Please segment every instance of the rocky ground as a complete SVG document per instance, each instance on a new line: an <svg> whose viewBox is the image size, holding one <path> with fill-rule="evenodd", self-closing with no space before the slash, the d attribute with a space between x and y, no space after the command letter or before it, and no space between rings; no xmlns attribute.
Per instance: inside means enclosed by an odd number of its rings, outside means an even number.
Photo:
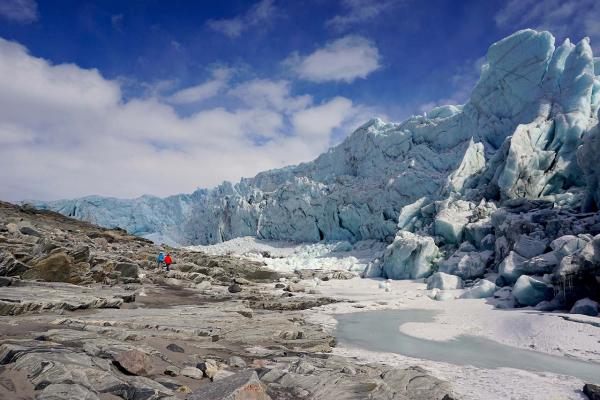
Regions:
<svg viewBox="0 0 600 400"><path fill-rule="evenodd" d="M378 364L363 364L352 358L331 355L336 339L319 324L306 321L306 310L337 301L301 285L298 281L323 273L302 270L302 276L276 273L259 263L228 256L219 256L173 248L160 249L149 241L132 236L119 229L104 229L50 212L0 202L0 399L184 399L453 399L451 384L429 375L419 367L396 368ZM155 258L159 250L169 250L175 261L174 270L167 272L156 267ZM328 271L323 279L347 279L349 274Z"/></svg>

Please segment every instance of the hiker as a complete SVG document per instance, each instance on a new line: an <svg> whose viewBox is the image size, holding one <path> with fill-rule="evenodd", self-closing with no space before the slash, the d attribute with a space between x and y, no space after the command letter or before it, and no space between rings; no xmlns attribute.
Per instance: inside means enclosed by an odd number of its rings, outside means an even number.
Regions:
<svg viewBox="0 0 600 400"><path fill-rule="evenodd" d="M164 263L165 257L165 253L161 251L158 255L157 260L157 268L161 268L163 263Z"/></svg>
<svg viewBox="0 0 600 400"><path fill-rule="evenodd" d="M172 263L172 259L170 255L171 254L166 254L165 259L164 257L164 262L166 266L166 270L168 271L170 270L170 266Z"/></svg>

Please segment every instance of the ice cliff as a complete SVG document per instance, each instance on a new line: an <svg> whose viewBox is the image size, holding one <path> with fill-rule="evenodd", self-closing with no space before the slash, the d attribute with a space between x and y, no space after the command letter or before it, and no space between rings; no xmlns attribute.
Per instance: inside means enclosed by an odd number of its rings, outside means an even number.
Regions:
<svg viewBox="0 0 600 400"><path fill-rule="evenodd" d="M206 195L206 191L199 190L190 195L178 195L162 198L145 195L135 199L121 199L96 196L89 196L72 200L63 200L47 203L35 202L36 207L51 209L67 216L86 221L109 228L120 227L135 235L146 237L160 243L176 245L182 241L181 230L182 225L191 217L191 211L194 206L202 197Z"/></svg>
<svg viewBox="0 0 600 400"><path fill-rule="evenodd" d="M367 122L341 143L311 162L262 173L234 184L226 182L214 189L161 199L146 196L133 200L116 200L96 197L36 204L106 226L119 226L133 233L172 240L184 244L216 243L241 236L298 241L343 240L354 242L366 239L375 239L391 243L383 259L368 268L367 274L399 278L426 277L436 270L456 275L466 280L480 277L491 268L505 270L528 262L535 274L552 272L547 260L530 260L544 255L550 242L562 234L583 234L577 226L548 228L538 220L536 228L515 230L526 239L505 230L507 221L519 220L513 210L535 213L538 209L569 210L571 217L582 211L595 211L600 203L600 168L595 158L600 150L598 111L600 107L600 60L595 59L587 37L576 44L566 40L557 47L551 33L523 29L489 47L480 78L468 102L460 106L442 106L399 123L386 123L378 119ZM519 288L540 287L537 283L521 280ZM507 273L507 282L513 283L520 277ZM484 292L489 292L490 284L480 284ZM532 241L542 241L532 252Z"/></svg>

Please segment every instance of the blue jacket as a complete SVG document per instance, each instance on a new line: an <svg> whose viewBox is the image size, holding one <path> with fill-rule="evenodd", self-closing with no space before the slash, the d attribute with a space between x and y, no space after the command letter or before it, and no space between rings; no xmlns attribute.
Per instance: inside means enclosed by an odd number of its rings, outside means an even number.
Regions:
<svg viewBox="0 0 600 400"><path fill-rule="evenodd" d="M162 252L158 254L157 261L159 262L163 262L165 258L165 254Z"/></svg>

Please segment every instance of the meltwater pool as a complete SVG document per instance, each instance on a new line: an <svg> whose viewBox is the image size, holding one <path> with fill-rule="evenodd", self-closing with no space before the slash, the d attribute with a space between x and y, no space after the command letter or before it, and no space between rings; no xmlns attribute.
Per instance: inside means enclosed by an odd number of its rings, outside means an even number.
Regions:
<svg viewBox="0 0 600 400"><path fill-rule="evenodd" d="M341 345L375 351L396 353L406 356L461 365L471 365L476 367L489 369L507 367L531 371L546 372L573 376L591 383L600 383L600 363L582 361L509 346L484 338L473 336L460 336L449 341L440 342L417 338L398 331L401 324L412 322L433 322L436 312L428 310L386 310L378 311L344 314L336 316L338 323L335 335Z"/></svg>

